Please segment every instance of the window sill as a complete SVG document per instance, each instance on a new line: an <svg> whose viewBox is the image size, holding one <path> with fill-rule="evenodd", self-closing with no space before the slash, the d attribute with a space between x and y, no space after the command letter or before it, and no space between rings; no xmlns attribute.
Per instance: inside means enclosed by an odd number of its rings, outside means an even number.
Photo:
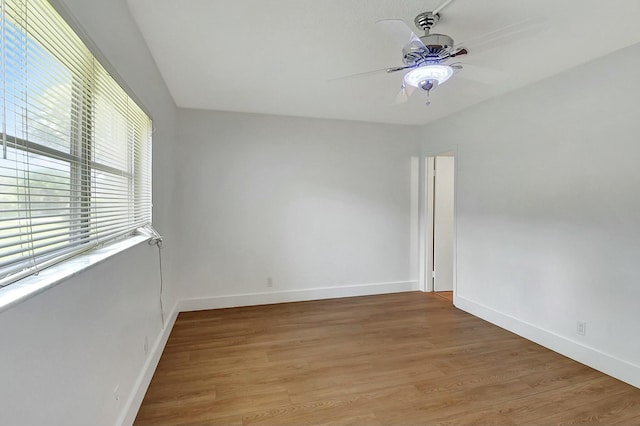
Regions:
<svg viewBox="0 0 640 426"><path fill-rule="evenodd" d="M43 270L36 275L29 276L5 287L0 289L0 313L5 310L55 286L88 269L108 258L116 254L143 242L148 241L151 237L144 235L136 235L121 241L84 253Z"/></svg>

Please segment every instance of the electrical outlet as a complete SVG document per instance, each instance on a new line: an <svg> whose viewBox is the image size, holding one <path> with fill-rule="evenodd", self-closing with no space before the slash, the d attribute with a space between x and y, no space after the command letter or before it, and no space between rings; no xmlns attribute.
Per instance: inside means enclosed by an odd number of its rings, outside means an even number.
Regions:
<svg viewBox="0 0 640 426"><path fill-rule="evenodd" d="M587 326L586 322L578 321L577 324L576 330L577 334L584 336L586 336L586 326Z"/></svg>
<svg viewBox="0 0 640 426"><path fill-rule="evenodd" d="M268 277L267 280L267 287L273 287L273 281L271 277Z"/></svg>
<svg viewBox="0 0 640 426"><path fill-rule="evenodd" d="M148 337L146 336L145 335L143 349L144 349L144 353L145 355L148 354Z"/></svg>
<svg viewBox="0 0 640 426"><path fill-rule="evenodd" d="M117 401L119 401L120 396L119 393L119 385L120 384L116 385L113 391L114 399Z"/></svg>

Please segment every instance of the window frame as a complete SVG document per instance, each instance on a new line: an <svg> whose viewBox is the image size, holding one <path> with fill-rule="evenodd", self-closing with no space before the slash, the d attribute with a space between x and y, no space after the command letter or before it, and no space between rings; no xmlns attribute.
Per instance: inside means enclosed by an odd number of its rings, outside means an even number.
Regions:
<svg viewBox="0 0 640 426"><path fill-rule="evenodd" d="M71 102L69 114L71 118L70 149L68 153L34 141L9 134L5 126L1 129L2 139L0 148L6 154L7 148L30 155L35 154L69 164L69 203L68 216L79 215L78 225L71 218L65 223L69 230L67 234L68 245L60 250L53 250L54 255L47 252L40 254L31 249L31 255L6 268L0 269L0 309L2 305L3 290L13 287L26 277L39 273L44 269L100 247L106 243L115 242L135 233L134 229L118 230L118 235L109 234L109 239L103 242L101 237L93 236L94 221L97 199L93 189L94 171L111 176L126 178L128 190L128 210L133 212L134 224L137 223L137 204L140 200L136 196L138 188L143 189L142 196L149 199L148 213L142 215L147 222L142 227L151 227L152 213L151 199L152 195L151 179L152 165L152 117L137 99L95 46L58 1L47 1L85 47L88 53L87 58L90 63L91 74L89 80L72 70L73 66L36 40L31 41L37 43L60 64L71 71ZM138 139L144 137L131 117L127 116L126 148L128 152L127 171L94 160L93 152L97 144L95 120L95 107L100 69L122 89L128 98L148 119L146 150L146 157L135 156ZM15 268L22 268L21 272L5 272ZM4 4L3 0L3 31L4 27ZM129 132L134 132L134 138L130 137ZM31 37L26 32L23 37ZM31 236L38 232L30 231ZM34 244L30 237L29 244ZM117 222L118 229L122 224ZM2 90L7 91L3 84ZM149 164L144 164L145 158Z"/></svg>

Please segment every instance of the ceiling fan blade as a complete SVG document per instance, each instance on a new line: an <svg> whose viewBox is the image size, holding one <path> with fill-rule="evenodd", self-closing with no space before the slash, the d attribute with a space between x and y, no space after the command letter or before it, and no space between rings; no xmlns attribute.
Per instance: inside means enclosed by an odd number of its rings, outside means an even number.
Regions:
<svg viewBox="0 0 640 426"><path fill-rule="evenodd" d="M529 18L490 32L484 34L455 45L454 49L467 49L469 54L472 54L488 50L534 36L550 28L550 23L548 19L540 17Z"/></svg>
<svg viewBox="0 0 640 426"><path fill-rule="evenodd" d="M418 66L416 65L406 65L408 66L395 67L391 68L387 68L386 71L387 73L391 73L405 70L415 68Z"/></svg>
<svg viewBox="0 0 640 426"><path fill-rule="evenodd" d="M416 65L409 65L411 66L406 66L392 67L354 74L338 77L327 80L327 82L331 82L335 81L352 79L357 78L373 76L378 75L387 74L399 71L410 69L416 67Z"/></svg>
<svg viewBox="0 0 640 426"><path fill-rule="evenodd" d="M462 47L463 48L458 48L453 51L449 56L449 58L451 58L459 56L468 54L468 52L466 48Z"/></svg>
<svg viewBox="0 0 640 426"><path fill-rule="evenodd" d="M390 19L386 20L377 21L376 25L389 35L403 48L426 49L424 44L416 35L404 21L397 19Z"/></svg>
<svg viewBox="0 0 640 426"><path fill-rule="evenodd" d="M456 70L456 78L460 78L488 85L497 85L507 80L510 76L508 73L498 70L465 63L457 63L449 65Z"/></svg>
<svg viewBox="0 0 640 426"><path fill-rule="evenodd" d="M407 86L407 85L403 83L403 84L400 91L396 97L394 103L392 104L397 105L407 102L410 97L415 91L415 87L411 86Z"/></svg>
<svg viewBox="0 0 640 426"><path fill-rule="evenodd" d="M453 0L443 0L435 9L434 8L432 12L434 15L437 14L450 4Z"/></svg>
<svg viewBox="0 0 640 426"><path fill-rule="evenodd" d="M339 77L332 78L327 80L327 82L332 82L336 81L354 79L358 78L369 77L379 75L386 74L388 68L384 68L384 69L375 70L366 72L357 73Z"/></svg>

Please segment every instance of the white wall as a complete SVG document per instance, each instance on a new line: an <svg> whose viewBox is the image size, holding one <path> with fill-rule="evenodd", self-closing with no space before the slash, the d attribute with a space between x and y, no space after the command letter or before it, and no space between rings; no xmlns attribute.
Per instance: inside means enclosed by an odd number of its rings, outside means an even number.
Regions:
<svg viewBox="0 0 640 426"><path fill-rule="evenodd" d="M121 414L146 361L143 348L144 337L148 336L150 347L159 339L161 331L158 295L159 278L157 250L142 243L33 298L0 313L0 425L112 425ZM65 0L62 5L74 14L82 26L153 116L156 129L154 136L154 223L168 238L163 256L167 295L165 307L173 307L171 256L173 245L173 203L171 197L173 190L172 147L176 138L176 109L148 51L129 14L125 1ZM113 389L119 384L120 401L114 400Z"/></svg>
<svg viewBox="0 0 640 426"><path fill-rule="evenodd" d="M638 303L640 299L640 122L638 111L640 63L640 45L635 45L524 89L481 104L424 128L424 151L437 144L458 145L457 172L457 305L636 385L640 386L640 351ZM587 336L576 334L576 321L587 321Z"/></svg>
<svg viewBox="0 0 640 426"><path fill-rule="evenodd" d="M410 261L417 244L411 238L416 232L411 213L411 157L419 155L420 148L416 137L418 128L339 121L191 110L179 110L180 148L176 158L180 168L176 200L182 219L179 259L182 298L202 298L242 294L277 293L328 287L341 288L359 285L375 285L366 289L380 290L417 288L417 267L412 270ZM249 303L263 303L279 299L258 296ZM374 286L381 283L397 283L383 288ZM267 277L272 277L273 287L267 287ZM304 298L304 292L298 292L293 299ZM202 307L219 305L204 303Z"/></svg>
<svg viewBox="0 0 640 426"><path fill-rule="evenodd" d="M160 325L157 294L157 254L145 242L67 281L0 314L0 339L1 343L0 356L0 425L110 425L114 424L145 361L143 342L146 334L151 345L158 336ZM116 402L113 392L116 385L120 385L120 400Z"/></svg>

